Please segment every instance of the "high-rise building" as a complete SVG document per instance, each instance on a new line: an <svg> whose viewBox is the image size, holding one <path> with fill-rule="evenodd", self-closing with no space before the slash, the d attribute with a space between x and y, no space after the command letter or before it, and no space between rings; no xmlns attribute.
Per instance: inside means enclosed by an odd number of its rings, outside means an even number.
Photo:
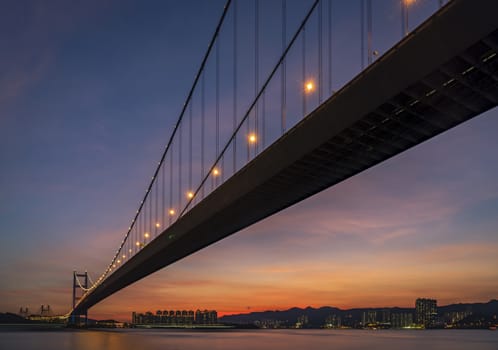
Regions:
<svg viewBox="0 0 498 350"><path fill-rule="evenodd" d="M308 316L306 315L303 315L299 316L295 325L296 328L306 328L309 323Z"/></svg>
<svg viewBox="0 0 498 350"><path fill-rule="evenodd" d="M214 310L206 310L202 311L198 309L195 313L195 323L198 324L208 325L212 325L217 323L217 312Z"/></svg>
<svg viewBox="0 0 498 350"><path fill-rule="evenodd" d="M469 316L473 314L471 310L466 310L464 311L460 311L448 312L443 315L443 319L446 324L448 325L452 325L456 324L460 321Z"/></svg>
<svg viewBox="0 0 498 350"><path fill-rule="evenodd" d="M390 323L391 319L391 314L389 309L385 309L381 311L381 323L388 324L386 323Z"/></svg>
<svg viewBox="0 0 498 350"><path fill-rule="evenodd" d="M368 325L378 324L377 323L377 311L373 310L371 310L363 312L362 317L362 324L364 327Z"/></svg>
<svg viewBox="0 0 498 350"><path fill-rule="evenodd" d="M411 326L413 323L413 314L411 313L392 313L391 316L391 327L394 328L402 328Z"/></svg>
<svg viewBox="0 0 498 350"><path fill-rule="evenodd" d="M424 326L427 328L434 327L437 315L437 300L434 299L418 298L415 305L415 313L416 323Z"/></svg>
<svg viewBox="0 0 498 350"><path fill-rule="evenodd" d="M327 317L325 321L324 328L340 328L341 326L341 317L335 314L332 314Z"/></svg>

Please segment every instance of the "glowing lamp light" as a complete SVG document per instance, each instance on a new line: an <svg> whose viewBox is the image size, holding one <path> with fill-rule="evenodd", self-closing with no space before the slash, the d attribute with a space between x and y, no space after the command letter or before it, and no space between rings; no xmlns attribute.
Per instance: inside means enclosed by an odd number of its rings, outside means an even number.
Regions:
<svg viewBox="0 0 498 350"><path fill-rule="evenodd" d="M406 6L409 6L415 3L417 0L403 0L403 4Z"/></svg>
<svg viewBox="0 0 498 350"><path fill-rule="evenodd" d="M122 258L125 259L126 257L126 255L122 255Z"/></svg>
<svg viewBox="0 0 498 350"><path fill-rule="evenodd" d="M132 249L130 247L129 252L130 253L132 253Z"/></svg>
<svg viewBox="0 0 498 350"><path fill-rule="evenodd" d="M308 81L307 83L306 81L304 88L305 86L305 91L306 93L310 93L314 91L315 89L315 85L312 81Z"/></svg>
<svg viewBox="0 0 498 350"><path fill-rule="evenodd" d="M251 144L253 144L257 142L257 138L256 134L252 133L248 135L248 142Z"/></svg>
<svg viewBox="0 0 498 350"><path fill-rule="evenodd" d="M218 168L214 168L212 172L213 176L218 176L220 174L220 170Z"/></svg>
<svg viewBox="0 0 498 350"><path fill-rule="evenodd" d="M150 236L151 235L147 232L145 232L144 235L145 238L149 238Z"/></svg>
<svg viewBox="0 0 498 350"><path fill-rule="evenodd" d="M175 216L175 210L174 209L170 209L169 211L169 215L173 216L174 214Z"/></svg>
<svg viewBox="0 0 498 350"><path fill-rule="evenodd" d="M188 191L190 192L187 192L187 198L192 199L194 197L194 193L192 191Z"/></svg>
<svg viewBox="0 0 498 350"><path fill-rule="evenodd" d="M159 222L158 221L155 225L157 229L158 228L161 226Z"/></svg>
<svg viewBox="0 0 498 350"><path fill-rule="evenodd" d="M119 265L121 262L121 260L118 259L117 262Z"/></svg>
<svg viewBox="0 0 498 350"><path fill-rule="evenodd" d="M140 242L137 241L136 244L136 246L140 246Z"/></svg>

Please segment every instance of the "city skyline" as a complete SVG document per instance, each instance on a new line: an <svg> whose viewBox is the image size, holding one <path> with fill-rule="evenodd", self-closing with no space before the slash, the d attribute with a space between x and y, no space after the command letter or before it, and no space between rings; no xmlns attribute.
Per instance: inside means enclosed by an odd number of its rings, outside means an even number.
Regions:
<svg viewBox="0 0 498 350"><path fill-rule="evenodd" d="M106 267L131 220L176 118L225 1L151 4L145 6L131 1L121 4L111 3L93 2L72 6L56 1L47 8L42 4L12 5L0 14L0 48L8 54L2 60L6 74L0 79L0 233L0 279L0 311L16 312L21 307L50 304L57 314L70 311L72 270L88 271L95 280ZM146 310L167 302L187 311L200 304L222 315L280 308L332 305L346 309L374 301L373 307L408 306L422 294L444 304L456 302L485 302L498 296L498 272L496 268L498 245L498 164L496 152L498 145L498 112L496 108L192 255L124 289L89 310L91 318L127 318L137 305ZM337 21L355 32L360 24L353 22L359 4L336 4ZM411 26L420 22L424 12L435 10L438 1L425 1L413 9ZM398 14L397 1L383 3L388 20ZM359 67L358 54L344 64L344 70L355 72ZM182 23L194 5L201 9ZM377 31L388 25L373 21ZM385 39L374 37L381 48ZM340 42L346 52L350 45Z"/></svg>
<svg viewBox="0 0 498 350"><path fill-rule="evenodd" d="M132 311L131 320L102 320L90 319L91 324L106 325L110 327L116 327L118 322L120 327L133 325L166 327L173 328L190 328L204 325L217 326L224 328L236 325L251 325L260 328L323 328L395 329L470 328L485 328L495 326L498 308L498 300L494 299L484 303L459 303L444 305L438 305L437 300L426 298L417 298L411 307L392 306L388 307L360 307L344 309L333 306L308 307L304 308L293 307L286 310L268 310L227 315L223 315L218 321L218 311L197 307L191 310L179 309L164 306L145 311ZM59 318L51 312L50 305L42 305L39 312L21 307L17 314L10 313L0 314L4 320L15 317L25 321L60 322Z"/></svg>

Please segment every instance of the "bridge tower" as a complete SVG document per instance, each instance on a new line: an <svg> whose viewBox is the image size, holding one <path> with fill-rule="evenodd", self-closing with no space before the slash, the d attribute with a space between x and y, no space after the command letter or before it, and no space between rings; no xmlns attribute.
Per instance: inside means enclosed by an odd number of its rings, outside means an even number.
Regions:
<svg viewBox="0 0 498 350"><path fill-rule="evenodd" d="M24 318L27 318L29 314L29 312L28 307L22 308L24 307L20 307L19 314L21 316Z"/></svg>
<svg viewBox="0 0 498 350"><path fill-rule="evenodd" d="M77 271L73 271L73 283L72 304L73 310L77 303L82 297L88 288L89 288L88 283L89 279L87 270L83 273L78 273ZM87 310L83 310L85 311L77 314L73 312L70 319L70 323L73 325L80 325L83 323L87 325L88 318L88 314Z"/></svg>
<svg viewBox="0 0 498 350"><path fill-rule="evenodd" d="M40 314L42 316L51 316L51 312L50 305L41 305Z"/></svg>

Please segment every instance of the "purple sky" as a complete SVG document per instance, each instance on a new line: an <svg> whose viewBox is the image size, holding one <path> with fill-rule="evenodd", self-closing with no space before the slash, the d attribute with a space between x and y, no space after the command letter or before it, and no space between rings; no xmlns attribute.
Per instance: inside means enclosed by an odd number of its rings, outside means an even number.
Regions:
<svg viewBox="0 0 498 350"><path fill-rule="evenodd" d="M165 145L219 17L224 1L103 1L69 2L4 1L0 6L0 260L0 311L16 311L23 305L35 312L41 304L50 304L58 314L70 310L72 270L88 270L94 279L104 270L127 229ZM494 109L470 121L164 269L119 292L91 309L92 316L127 318L132 310L183 308L214 308L223 313L302 306L412 306L416 297L433 297L444 303L487 300L498 296L498 181L498 112ZM359 70L359 4L335 1L334 6L334 43L337 55L333 70L337 89ZM383 53L400 36L399 1L387 0L377 7L374 1L374 48ZM414 25L436 9L437 1L419 1L410 13ZM262 16L263 27L272 30L272 19ZM289 8L301 6L298 1L289 1ZM277 9L280 1L268 2Z"/></svg>

